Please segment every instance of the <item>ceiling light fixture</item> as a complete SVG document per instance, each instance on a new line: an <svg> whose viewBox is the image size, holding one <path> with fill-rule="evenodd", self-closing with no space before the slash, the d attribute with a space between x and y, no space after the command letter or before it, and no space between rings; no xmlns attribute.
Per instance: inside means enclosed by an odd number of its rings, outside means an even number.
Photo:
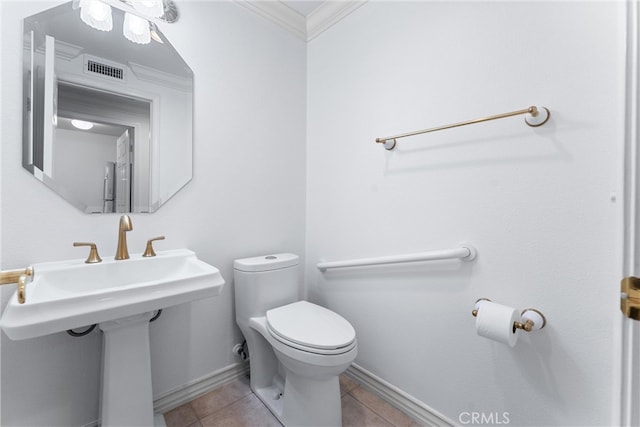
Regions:
<svg viewBox="0 0 640 427"><path fill-rule="evenodd" d="M78 129L83 130L87 130L91 129L94 125L93 123L86 121L74 119L71 119L71 124Z"/></svg>
<svg viewBox="0 0 640 427"><path fill-rule="evenodd" d="M140 44L148 44L152 39L159 43L164 43L154 22L157 19L170 23L178 21L178 10L173 0L73 0L73 8L80 8L80 14L82 21L93 28L103 31L110 31L113 27L112 6L124 12L123 34L130 41Z"/></svg>
<svg viewBox="0 0 640 427"><path fill-rule="evenodd" d="M164 6L162 0L138 0L132 2L134 8L143 15L149 17L160 18L164 13Z"/></svg>
<svg viewBox="0 0 640 427"><path fill-rule="evenodd" d="M159 34L157 27L153 22L150 22L150 32L151 38L155 41L159 43L164 44L163 40Z"/></svg>
<svg viewBox="0 0 640 427"><path fill-rule="evenodd" d="M149 21L133 14L127 12L125 15L123 27L123 33L126 38L134 43L143 44L148 44L151 40L150 28Z"/></svg>
<svg viewBox="0 0 640 427"><path fill-rule="evenodd" d="M93 28L102 31L110 31L113 27L113 21L111 7L110 5L106 4L99 0L80 0L79 6L80 8L80 14L82 21Z"/></svg>

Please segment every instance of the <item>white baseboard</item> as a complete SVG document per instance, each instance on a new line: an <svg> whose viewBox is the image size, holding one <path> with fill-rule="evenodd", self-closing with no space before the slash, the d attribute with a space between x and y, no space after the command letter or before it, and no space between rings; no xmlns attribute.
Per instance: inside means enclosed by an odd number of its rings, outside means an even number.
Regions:
<svg viewBox="0 0 640 427"><path fill-rule="evenodd" d="M153 403L154 409L154 427L164 426L164 421L163 414L223 385L236 380L249 372L249 367L248 363L233 364L194 380L186 384L157 396ZM98 427L100 424L98 420L95 420L80 427Z"/></svg>
<svg viewBox="0 0 640 427"><path fill-rule="evenodd" d="M406 414L410 416L423 425L430 426L455 426L456 423L437 411L436 411L417 399L356 364L352 364L345 373L361 385L377 394L383 399Z"/></svg>
<svg viewBox="0 0 640 427"><path fill-rule="evenodd" d="M156 397L154 401L154 413L158 413L162 414L168 411L184 404L208 392L237 379L248 373L249 369L248 363L237 363L225 367L221 369L194 380L186 384L164 393Z"/></svg>
<svg viewBox="0 0 640 427"><path fill-rule="evenodd" d="M410 416L421 424L427 426L436 426L440 427L449 426L454 427L456 423L417 399L356 364L352 364L347 370L345 374L352 378L362 386L377 394L388 403ZM249 370L249 364L245 362L230 365L160 395L154 401L154 413L162 414L191 401L200 396L223 385L231 382L247 374ZM87 424L82 427L93 427L98 425L97 421Z"/></svg>

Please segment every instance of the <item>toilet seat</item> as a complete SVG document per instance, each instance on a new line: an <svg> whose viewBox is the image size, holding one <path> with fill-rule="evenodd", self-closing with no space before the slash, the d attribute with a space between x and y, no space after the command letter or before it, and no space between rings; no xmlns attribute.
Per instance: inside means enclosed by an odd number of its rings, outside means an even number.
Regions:
<svg viewBox="0 0 640 427"><path fill-rule="evenodd" d="M288 346L311 353L328 355L345 353L354 348L356 344L354 328L346 319L334 312L323 307L304 301L299 301L294 303L268 310L266 314L266 327L273 338Z"/></svg>

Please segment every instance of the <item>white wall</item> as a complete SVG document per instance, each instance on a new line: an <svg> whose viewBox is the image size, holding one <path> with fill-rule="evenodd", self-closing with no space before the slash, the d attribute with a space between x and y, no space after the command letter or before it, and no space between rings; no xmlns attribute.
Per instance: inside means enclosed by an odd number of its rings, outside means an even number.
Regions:
<svg viewBox="0 0 640 427"><path fill-rule="evenodd" d="M128 233L130 253L142 253L146 239L163 234L167 239L156 246L156 250L187 247L196 251L203 260L219 267L228 284L219 297L165 310L161 318L151 325L152 371L156 396L236 362L231 352L232 345L242 340L233 318L232 262L235 258L287 250L303 255L305 207L305 44L232 2L201 2L180 0L180 22L161 29L195 72L194 180L156 213L132 215L134 230ZM84 215L37 181L21 168L21 18L57 4L2 0L1 4L2 90L1 169L2 221L0 231L2 269L17 268L36 262L85 257L85 252L71 246L74 240L96 241L102 257L115 254L118 215ZM98 332L76 340L63 333L17 343L2 335L2 425L82 425L96 420L101 346ZM5 303L13 289L3 289L2 296Z"/></svg>
<svg viewBox="0 0 640 427"><path fill-rule="evenodd" d="M405 391L458 424L470 423L464 412L479 412L500 422L505 411L512 425L617 425L619 318L617 292L621 275L621 171L624 136L625 2L423 2L369 2L307 45L307 281L310 297L341 313L356 326L359 348L358 365ZM536 307L546 314L549 324L543 331L523 337L514 349L476 336L471 309L480 296L519 308ZM407 253L456 247L462 241L473 242L480 254L475 262L463 265L457 261L319 273L314 266L319 259L334 260ZM538 129L528 128L520 117L399 140L397 150L389 153L373 142L376 138L524 108L537 103L549 107L552 121Z"/></svg>
<svg viewBox="0 0 640 427"><path fill-rule="evenodd" d="M52 175L58 187L58 194L65 192L69 198L80 206L86 206L86 212L102 212L104 202L105 167L107 162L116 162L117 137L113 136L94 133L89 133L79 130L57 128L55 132L53 171Z"/></svg>
<svg viewBox="0 0 640 427"><path fill-rule="evenodd" d="M140 252L146 238L162 233L168 237L157 249L188 247L219 268L230 283L234 258L282 250L304 252L306 167L306 270L310 297L340 312L356 326L360 350L357 363L460 424L461 412L508 413L512 425L617 425L618 287L621 263L621 157L624 123L624 2L370 2L308 44L305 70L305 44L232 3L180 1L181 21L162 29L195 72L194 179L183 191L153 215L133 215L134 230L128 234L131 252ZM114 253L118 215L90 216L81 214L20 168L21 132L21 43L19 19L45 8L40 2L0 1L2 64L2 109L0 257L4 268L86 255L70 245L75 240L97 240L103 257ZM100 344L98 333L79 340L60 334L16 343L2 336L2 425L80 425L96 418ZM221 297L167 310L151 328L155 394L159 394L234 362L229 348L241 338L233 322L232 286L227 286ZM534 306L546 313L550 325L534 335L522 337L514 350L476 336L470 311L479 296L522 308ZM317 274L315 261L402 253L451 247L466 239L478 246L479 258L471 264L442 263ZM515 118L403 140L395 152L386 152L372 141L377 137L525 107L532 103L544 104L552 110L552 122L534 131ZM2 290L3 301L13 291Z"/></svg>

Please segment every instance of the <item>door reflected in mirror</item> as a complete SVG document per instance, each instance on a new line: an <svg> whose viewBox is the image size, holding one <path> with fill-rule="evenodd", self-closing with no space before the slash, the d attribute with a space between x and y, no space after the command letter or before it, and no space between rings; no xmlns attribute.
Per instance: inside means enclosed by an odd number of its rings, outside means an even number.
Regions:
<svg viewBox="0 0 640 427"><path fill-rule="evenodd" d="M189 182L192 176L192 134L193 72L154 24L154 39L148 44L137 44L126 39L121 32L125 13L113 7L113 30L108 32L95 30L81 20L79 10L70 2L24 19L24 85L23 166L37 178L67 201L86 213L133 212L153 212Z"/></svg>

